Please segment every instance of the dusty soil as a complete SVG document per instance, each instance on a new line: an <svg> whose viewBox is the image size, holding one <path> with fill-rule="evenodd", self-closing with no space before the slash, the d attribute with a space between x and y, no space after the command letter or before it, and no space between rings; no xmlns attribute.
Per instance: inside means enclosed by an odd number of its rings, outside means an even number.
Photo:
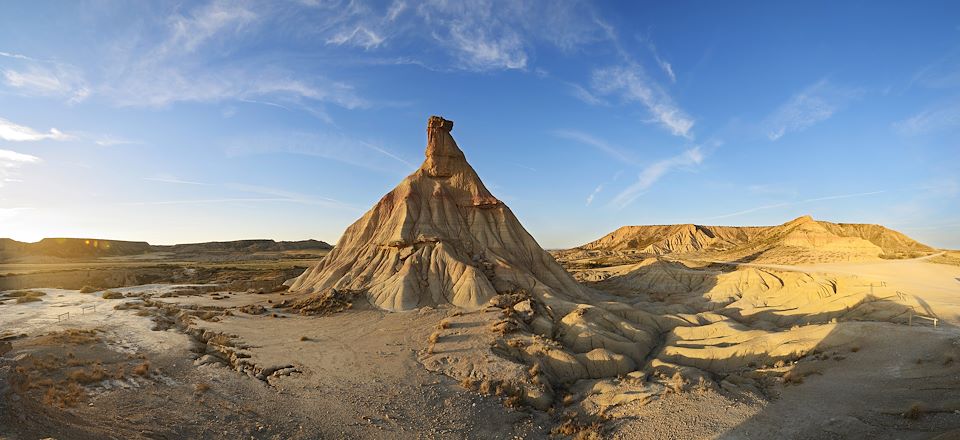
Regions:
<svg viewBox="0 0 960 440"><path fill-rule="evenodd" d="M142 306L141 295L158 296L184 286L156 286L116 290L132 297L110 300L74 291L46 289L48 301L0 307L0 315L10 346L0 362L2 385L0 438L439 438L544 438L551 422L544 414L522 409L506 409L499 401L465 390L446 377L426 372L416 361L416 355L443 311L388 313L372 310L351 311L321 319L291 315L270 307L262 314L251 315L238 310L245 305L284 299L280 294L240 293L167 297L156 300L180 308L200 307L218 311L217 316L187 328L168 327L166 308ZM211 347L219 342L250 354L243 364L273 371L265 380L237 371L229 358ZM77 396L64 405L45 398L47 388L19 386L28 370L33 383L49 379ZM92 370L98 365L111 374L71 386L69 376L78 369ZM55 336L90 328L96 339L75 343ZM226 334L206 343L196 333ZM144 362L149 362L149 372L143 376L132 372ZM72 317L56 323L56 314L71 311ZM98 310L79 315L81 308L95 304ZM219 314L235 307L233 316ZM274 373L290 365L286 375ZM33 359L42 359L42 367L34 366ZM127 374L115 376L121 365Z"/></svg>
<svg viewBox="0 0 960 440"><path fill-rule="evenodd" d="M611 357L595 378L555 384L542 409L519 405L501 377L541 377L517 360L557 343L497 325L522 308L494 306L468 313L449 307L385 313L361 301L338 304L345 310L323 316L303 316L288 306L298 297L274 288L225 290L222 285L148 284L82 293L77 290L42 288L0 293L0 439L65 438L545 438L579 435L563 428L571 419L592 427L579 434L584 438L803 438L925 438L960 429L960 333L956 326L956 268L929 260L801 266L719 265L710 262L587 269L613 311L623 303L703 323L658 335L646 363L615 373L630 362ZM943 320L937 329L923 322L908 327L902 318L912 312L934 314ZM479 379L495 380L484 389Z"/></svg>

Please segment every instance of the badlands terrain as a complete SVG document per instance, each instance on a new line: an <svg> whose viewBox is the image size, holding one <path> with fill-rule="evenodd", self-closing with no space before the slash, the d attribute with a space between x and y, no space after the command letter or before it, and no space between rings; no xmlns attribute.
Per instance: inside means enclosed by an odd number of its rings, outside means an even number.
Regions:
<svg viewBox="0 0 960 440"><path fill-rule="evenodd" d="M465 438L688 439L958 438L960 423L960 253L932 248L882 226L825 222L802 217L777 226L745 227L687 225L627 226L575 249L545 252L505 204L488 191L452 137L453 122L435 116L428 120L425 162L346 230L338 243L253 241L169 246L87 239L50 239L34 244L0 241L0 438L246 438L267 439L364 438L461 439Z"/></svg>

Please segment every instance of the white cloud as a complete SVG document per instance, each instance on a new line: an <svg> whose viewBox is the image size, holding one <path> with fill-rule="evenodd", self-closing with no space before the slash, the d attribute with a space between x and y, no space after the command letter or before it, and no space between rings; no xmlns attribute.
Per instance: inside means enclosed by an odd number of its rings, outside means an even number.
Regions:
<svg viewBox="0 0 960 440"><path fill-rule="evenodd" d="M20 180L12 177L15 173L16 169L28 164L35 164L41 162L41 159L38 157L9 150L0 149L0 188L9 182L19 182Z"/></svg>
<svg viewBox="0 0 960 440"><path fill-rule="evenodd" d="M362 26L357 26L351 31L342 31L331 37L327 41L328 44L342 45L348 43L353 45L362 47L368 50L380 46L385 40L385 38L370 30Z"/></svg>
<svg viewBox="0 0 960 440"><path fill-rule="evenodd" d="M22 164L40 162L40 158L27 154L20 153L13 151L0 149L0 167L16 167Z"/></svg>
<svg viewBox="0 0 960 440"><path fill-rule="evenodd" d="M202 7L198 7L189 15L174 15L168 18L171 32L167 40L158 47L158 54L163 54L170 51L178 51L193 52L210 39L221 33L232 30L237 31L258 18L256 14L238 2L214 1Z"/></svg>
<svg viewBox="0 0 960 440"><path fill-rule="evenodd" d="M622 163L634 165L638 162L626 152L616 146L612 145L605 141L583 132L572 130L557 130L551 133L555 136L566 139L573 140L600 150L611 157Z"/></svg>
<svg viewBox="0 0 960 440"><path fill-rule="evenodd" d="M407 9L407 5L405 1L401 0L394 0L388 9L386 17L386 21L394 21L402 13Z"/></svg>
<svg viewBox="0 0 960 440"><path fill-rule="evenodd" d="M592 203L594 199L603 189L603 185L601 184L596 187L588 196L585 205L589 207Z"/></svg>
<svg viewBox="0 0 960 440"><path fill-rule="evenodd" d="M470 66L481 70L494 69L524 69L527 64L527 55L518 36L509 34L498 37L491 37L482 30L465 25L456 25L450 29L450 36L460 51L461 59Z"/></svg>
<svg viewBox="0 0 960 440"><path fill-rule="evenodd" d="M586 43L598 40L602 32L593 20L594 14L590 4L576 1L541 1L519 2L492 0L468 0L453 2L442 0L431 0L420 3L415 12L424 22L407 30L412 33L420 33L424 29L429 29L434 41L451 53L458 63L453 66L459 69L478 71L520 69L528 69L535 43L542 42L565 51L572 50Z"/></svg>
<svg viewBox="0 0 960 440"><path fill-rule="evenodd" d="M608 105L606 101L596 96L588 90L582 86L577 84L569 84L573 96L588 104L597 106Z"/></svg>
<svg viewBox="0 0 960 440"><path fill-rule="evenodd" d="M857 90L838 87L824 79L795 94L766 119L763 125L767 136L772 141L776 141L788 133L802 131L818 123L828 119L862 93Z"/></svg>
<svg viewBox="0 0 960 440"><path fill-rule="evenodd" d="M659 52L656 47L652 41L648 41L647 45L650 50L652 54L654 59L665 75L670 79L671 83L676 83L676 76L674 72L671 64L659 55Z"/></svg>
<svg viewBox="0 0 960 440"><path fill-rule="evenodd" d="M17 93L28 96L55 97L66 98L68 103L75 104L83 101L92 93L79 69L67 64L58 62L41 60L23 55L4 52L0 52L0 57L9 58L9 62L0 64L0 82Z"/></svg>
<svg viewBox="0 0 960 440"><path fill-rule="evenodd" d="M733 217L760 211L778 208L787 207L817 202L843 199L856 198L886 193L884 190L875 191L847 194L834 195L811 198L797 201L790 201L768 204L730 213L706 218L706 220L712 220Z"/></svg>
<svg viewBox="0 0 960 440"><path fill-rule="evenodd" d="M641 67L637 65L627 67L614 67L598 69L593 72L592 87L600 93L607 95L617 95L626 102L639 102L646 108L656 121L675 135L689 139L693 137L691 131L695 123L693 118L688 115L673 102L672 98L655 83L647 78Z"/></svg>
<svg viewBox="0 0 960 440"><path fill-rule="evenodd" d="M5 119L0 118L0 139L7 141L20 142L26 141L55 140L66 140L71 139L71 136L65 134L53 127L46 133L39 132L29 127L17 124Z"/></svg>
<svg viewBox="0 0 960 440"><path fill-rule="evenodd" d="M373 170L396 172L398 162L411 170L416 169L416 165L374 142L361 140L336 133L319 133L299 132L268 135L250 138L250 137L229 141L224 151L230 156L283 153L326 158Z"/></svg>
<svg viewBox="0 0 960 440"><path fill-rule="evenodd" d="M956 104L952 104L923 111L908 118L894 123L893 126L898 132L904 135L920 135L947 129L954 128L960 126L960 105Z"/></svg>
<svg viewBox="0 0 960 440"><path fill-rule="evenodd" d="M699 147L693 147L676 156L653 163L642 170L639 174L637 182L623 190L613 199L611 203L619 208L623 208L627 206L637 199L643 192L654 184L661 178L672 171L676 168L697 165L703 162L704 156Z"/></svg>
<svg viewBox="0 0 960 440"><path fill-rule="evenodd" d="M187 185L208 186L209 184L201 182L185 180L179 178L173 175L169 174L159 174L152 177L147 177L143 178L143 180L174 184Z"/></svg>

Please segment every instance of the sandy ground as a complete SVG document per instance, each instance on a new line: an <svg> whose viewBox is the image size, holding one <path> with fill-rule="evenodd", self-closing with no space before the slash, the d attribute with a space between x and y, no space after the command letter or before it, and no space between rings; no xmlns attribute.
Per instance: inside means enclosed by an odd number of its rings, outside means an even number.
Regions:
<svg viewBox="0 0 960 440"><path fill-rule="evenodd" d="M363 307L323 317L294 315L277 306L292 298L288 293L210 292L192 286L155 284L113 289L129 297L103 300L102 293L82 294L75 290L42 289L41 301L17 304L8 299L0 307L0 439L67 438L394 438L409 439L550 438L549 431L559 423L559 415L527 408L505 408L502 398L469 392L447 376L432 373L421 364L431 334L455 309L446 308L390 313ZM775 267L782 270L854 275L876 283L876 295L895 297L897 289L911 294L911 301L944 319L940 327L852 321L823 326L817 348L788 367L763 366L740 372L763 384L758 395L717 388L686 391L609 407L604 438L627 439L654 438L677 439L859 438L922 439L960 428L960 331L956 326L960 268L920 260ZM42 372L57 378L76 370L76 359L128 370L127 377L85 384L81 403L63 408L46 402L41 388L17 392L16 368L38 358L55 365ZM99 329L97 344L50 343L48 335L73 329ZM466 335L455 326L446 330L436 349L445 353ZM140 361L152 365L147 375L130 375L129 370ZM802 379L785 384L780 377L790 368ZM193 294L170 296L185 289ZM183 321L186 311L196 317Z"/></svg>
<svg viewBox="0 0 960 440"><path fill-rule="evenodd" d="M103 299L98 295L58 289L42 289L46 294L41 302L0 305L0 321L6 334L28 336L12 338L12 350L0 359L0 394L7 394L0 405L0 439L57 438L362 438L458 439L463 438L544 438L551 425L545 413L505 408L499 401L464 390L444 376L429 373L416 362L416 354L445 310L391 314L373 310L350 311L321 319L270 312L262 315L238 314L218 317L218 322L197 321L196 329L227 334L249 364L268 367L291 366L292 374L259 380L234 370L226 359L208 356L206 362L196 362L205 346L175 327L160 331L155 319L138 309L116 310L112 307L122 303L140 303L140 299ZM60 409L39 404L39 395L9 393L12 364L26 356L54 356L65 351L92 354L103 360L112 352L148 358L156 375L131 386L87 385L87 397L78 406ZM228 308L283 299L281 294L235 293L222 300L209 294L162 299L183 307ZM99 329L102 343L82 346L36 345L39 335L70 329ZM185 286L148 285L113 290L130 294L147 292L156 295ZM57 315L68 312L70 316L57 323ZM195 392L199 383L208 388L201 393Z"/></svg>
<svg viewBox="0 0 960 440"><path fill-rule="evenodd" d="M742 263L736 265L751 267L762 267L811 273L852 275L875 281L877 285L874 290L877 294L892 297L900 292L908 302L912 302L917 313L942 319L947 324L960 325L960 266L933 263L928 261L941 254L936 254L930 256L906 260L886 260L871 262L851 262L808 265L774 265Z"/></svg>

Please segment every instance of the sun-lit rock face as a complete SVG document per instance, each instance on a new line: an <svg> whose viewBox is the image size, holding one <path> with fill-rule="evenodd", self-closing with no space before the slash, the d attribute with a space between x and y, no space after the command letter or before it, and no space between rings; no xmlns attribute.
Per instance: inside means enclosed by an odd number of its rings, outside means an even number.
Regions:
<svg viewBox="0 0 960 440"><path fill-rule="evenodd" d="M491 194L470 165L450 133L454 122L433 115L428 119L426 157L421 167L401 182L362 217L348 228L335 248L325 259L301 275L290 287L294 293L321 293L329 289L358 291L364 293L372 304L383 309L395 311L446 303L469 309L478 308L498 293L522 289L541 297L571 299L583 296L582 289L528 233L507 206Z"/></svg>

